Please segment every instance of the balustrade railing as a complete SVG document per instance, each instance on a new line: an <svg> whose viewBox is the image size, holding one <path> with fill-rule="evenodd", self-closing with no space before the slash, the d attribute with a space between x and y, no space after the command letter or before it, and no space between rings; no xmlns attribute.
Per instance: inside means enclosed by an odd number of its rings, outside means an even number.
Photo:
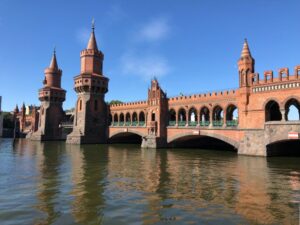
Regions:
<svg viewBox="0 0 300 225"><path fill-rule="evenodd" d="M216 127L222 127L223 125L223 121L216 120L214 121L213 122L213 126Z"/></svg>
<svg viewBox="0 0 300 225"><path fill-rule="evenodd" d="M238 121L237 120L234 120L230 121L226 121L226 126L229 127L234 127L238 126Z"/></svg>
<svg viewBox="0 0 300 225"><path fill-rule="evenodd" d="M186 126L186 121L178 121L178 126Z"/></svg>
<svg viewBox="0 0 300 225"><path fill-rule="evenodd" d="M175 126L176 125L176 121L169 121L169 126Z"/></svg>
<svg viewBox="0 0 300 225"><path fill-rule="evenodd" d="M188 126L193 127L197 126L198 123L195 121L189 121L188 124Z"/></svg>
<svg viewBox="0 0 300 225"><path fill-rule="evenodd" d="M204 127L209 126L210 122L208 121L200 121L200 126Z"/></svg>

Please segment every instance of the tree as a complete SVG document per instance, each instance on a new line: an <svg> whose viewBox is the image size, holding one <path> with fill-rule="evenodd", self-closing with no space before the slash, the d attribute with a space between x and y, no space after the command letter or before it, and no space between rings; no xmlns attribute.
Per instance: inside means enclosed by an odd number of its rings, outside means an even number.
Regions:
<svg viewBox="0 0 300 225"><path fill-rule="evenodd" d="M111 100L111 101L107 103L110 105L123 104L123 102L119 100Z"/></svg>

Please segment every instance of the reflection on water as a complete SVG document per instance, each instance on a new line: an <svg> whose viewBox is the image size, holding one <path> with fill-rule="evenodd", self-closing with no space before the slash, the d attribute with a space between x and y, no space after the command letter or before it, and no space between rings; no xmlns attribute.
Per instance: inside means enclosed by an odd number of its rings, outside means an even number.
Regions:
<svg viewBox="0 0 300 225"><path fill-rule="evenodd" d="M299 158L269 158L238 156L231 152L214 151L189 149L163 150L142 150L136 145L90 145L82 146L70 145L60 142L43 143L20 140L13 145L11 140L5 139L0 140L0 224L298 224L298 214L300 198L300 165Z"/></svg>

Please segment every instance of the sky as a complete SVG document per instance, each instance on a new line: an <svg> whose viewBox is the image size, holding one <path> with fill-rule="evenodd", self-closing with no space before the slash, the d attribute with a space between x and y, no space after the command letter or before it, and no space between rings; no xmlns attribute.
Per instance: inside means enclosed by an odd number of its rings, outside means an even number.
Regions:
<svg viewBox="0 0 300 225"><path fill-rule="evenodd" d="M247 38L252 55L255 59L257 72L261 74L266 70L274 70L275 74L280 67L289 67L292 73L295 66L300 64L300 0L253 0L249 1L233 0L122 0L100 0L51 0L46 1L36 0L0 0L0 96L2 96L2 110L7 111L13 110L16 104L30 104L39 105L38 92L44 78L44 69L49 66L54 46L56 47L58 64L63 71L62 86L67 92L64 108L69 109L75 105L76 95L73 89L73 77L80 73L80 51L86 48L91 30L91 20L95 18L97 45L104 54L104 73L109 79L109 91L106 95L105 100L136 101L146 99L151 78L156 77L169 97L181 94L189 94L238 88L238 73L237 64L245 37Z"/></svg>

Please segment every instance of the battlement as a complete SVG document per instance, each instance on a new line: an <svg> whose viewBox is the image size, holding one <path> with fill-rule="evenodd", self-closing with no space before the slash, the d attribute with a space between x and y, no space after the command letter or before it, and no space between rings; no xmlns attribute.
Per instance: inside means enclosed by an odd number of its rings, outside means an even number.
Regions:
<svg viewBox="0 0 300 225"><path fill-rule="evenodd" d="M260 79L259 73L254 73L250 75L250 85L253 86L263 86L267 84L276 83L287 83L291 81L295 81L300 80L300 65L298 65L294 67L294 74L292 75L290 75L289 68L286 67L278 69L278 74L275 78L273 70L269 70L264 72L264 76L263 79Z"/></svg>
<svg viewBox="0 0 300 225"><path fill-rule="evenodd" d="M225 90L223 91L218 91L203 93L199 94L195 94L183 96L177 96L169 98L169 103L172 103L184 101L204 101L216 99L225 98L229 98L236 97L236 90Z"/></svg>
<svg viewBox="0 0 300 225"><path fill-rule="evenodd" d="M111 110L121 110L134 108L134 109L136 108L147 107L148 105L147 101L133 101L135 102L130 102L119 104L114 104L109 106Z"/></svg>

